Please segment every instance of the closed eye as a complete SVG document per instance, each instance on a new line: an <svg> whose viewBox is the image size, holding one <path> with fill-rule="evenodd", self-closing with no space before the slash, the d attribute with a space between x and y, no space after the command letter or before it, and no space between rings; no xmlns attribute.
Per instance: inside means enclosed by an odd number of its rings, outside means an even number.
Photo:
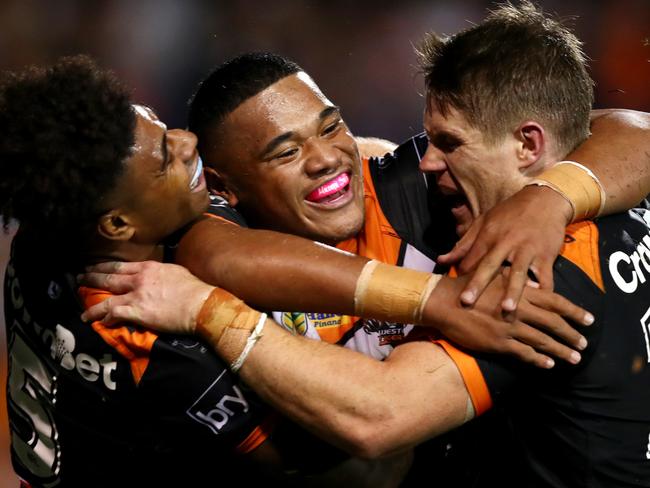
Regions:
<svg viewBox="0 0 650 488"><path fill-rule="evenodd" d="M275 159L287 158L292 156L294 155L298 152L298 148L291 148L282 152L275 156Z"/></svg>
<svg viewBox="0 0 650 488"><path fill-rule="evenodd" d="M328 135L333 133L341 126L342 120L343 119L337 119L336 121L326 126L324 130L322 132L323 135Z"/></svg>

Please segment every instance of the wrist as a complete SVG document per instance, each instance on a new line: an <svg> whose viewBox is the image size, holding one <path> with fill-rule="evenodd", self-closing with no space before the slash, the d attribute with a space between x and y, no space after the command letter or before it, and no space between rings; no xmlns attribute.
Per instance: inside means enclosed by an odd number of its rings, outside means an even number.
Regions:
<svg viewBox="0 0 650 488"><path fill-rule="evenodd" d="M444 327L445 318L449 315L450 310L457 309L460 305L460 295L466 280L456 278L446 275L440 277L436 287L432 292L423 308L422 323L425 325L434 327L441 331Z"/></svg>
<svg viewBox="0 0 650 488"><path fill-rule="evenodd" d="M547 187L558 193L568 201L572 210L570 223L589 219L599 216L603 211L606 201L606 195L603 187L597 176L588 167L573 161L561 161L552 167L546 170L529 184Z"/></svg>
<svg viewBox="0 0 650 488"><path fill-rule="evenodd" d="M539 207L550 210L547 214L557 215L562 222L563 228L572 223L574 216L574 209L570 201L562 194L550 187L541 185L531 184L522 189L522 192L527 192Z"/></svg>
<svg viewBox="0 0 650 488"><path fill-rule="evenodd" d="M354 297L355 315L401 323L420 323L422 319L423 309L428 299L440 278L439 275L388 265L372 260L365 265L358 278Z"/></svg>
<svg viewBox="0 0 650 488"><path fill-rule="evenodd" d="M202 335L197 327L198 319L202 309L215 287L201 283L197 290L193 292L191 296L193 297L190 304L188 305L189 309L187 316L189 317L189 321L187 325L187 330L189 335Z"/></svg>

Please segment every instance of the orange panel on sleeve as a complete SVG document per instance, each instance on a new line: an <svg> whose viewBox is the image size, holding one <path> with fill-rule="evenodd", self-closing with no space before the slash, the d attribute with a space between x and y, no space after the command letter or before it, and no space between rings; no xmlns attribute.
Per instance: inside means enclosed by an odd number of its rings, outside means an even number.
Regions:
<svg viewBox="0 0 650 488"><path fill-rule="evenodd" d="M259 447L262 443L268 439L273 429L276 425L278 420L278 415L274 412L267 417L263 422L250 433L248 437L235 448L236 452L243 454L249 453Z"/></svg>
<svg viewBox="0 0 650 488"><path fill-rule="evenodd" d="M101 336L104 341L118 351L118 353L128 360L130 364L132 375L137 385L139 383L148 365L152 348L154 343L158 337L154 332L142 330L130 330L124 325L119 325L107 326L99 321L92 322L93 329ZM111 293L102 290L85 287L80 287L78 291L86 309L113 296Z"/></svg>
<svg viewBox="0 0 650 488"><path fill-rule="evenodd" d="M491 408L493 404L490 393L482 373L475 358L463 352L445 340L434 340L433 342L442 347L455 363L459 370L469 393L477 416L482 414Z"/></svg>
<svg viewBox="0 0 650 488"><path fill-rule="evenodd" d="M587 221L574 224L567 227L566 232L565 243L561 251L561 255L576 265L604 292L604 286L600 266L600 260L598 243L599 239L599 232L597 227L592 221Z"/></svg>

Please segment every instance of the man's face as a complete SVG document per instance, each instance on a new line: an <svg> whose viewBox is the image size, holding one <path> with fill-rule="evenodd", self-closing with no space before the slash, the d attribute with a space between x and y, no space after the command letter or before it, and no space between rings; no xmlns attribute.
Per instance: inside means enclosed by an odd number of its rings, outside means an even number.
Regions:
<svg viewBox="0 0 650 488"><path fill-rule="evenodd" d="M129 218L129 223L136 228L134 242L149 243L156 243L196 218L206 209L209 200L196 145L197 139L192 133L182 130L169 130L150 109L142 106L134 106L137 122L135 133L135 142L132 155L126 162L126 167L112 196L115 206Z"/></svg>
<svg viewBox="0 0 650 488"><path fill-rule="evenodd" d="M424 114L424 125L429 141L428 148L420 163L420 169L425 172L434 174L441 192L447 199L457 223L456 231L460 237L466 232L472 222L479 214L488 210L501 200L512 185L513 178L520 174L517 165L514 137L508 137L496 144L487 144L481 132L469 124L461 112L451 107L445 117L433 103L429 103Z"/></svg>
<svg viewBox="0 0 650 488"><path fill-rule="evenodd" d="M346 239L360 232L364 216L363 186L359 153L356 144L337 107L330 102L307 75L301 72L284 78L247 100L229 115L217 130L207 136L205 158L219 172L226 187L235 197L230 199L254 226L294 234L332 244Z"/></svg>

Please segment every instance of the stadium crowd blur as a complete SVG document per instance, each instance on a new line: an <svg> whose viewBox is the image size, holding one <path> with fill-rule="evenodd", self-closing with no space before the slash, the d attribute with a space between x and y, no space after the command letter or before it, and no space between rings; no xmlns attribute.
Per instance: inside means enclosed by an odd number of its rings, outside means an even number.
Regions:
<svg viewBox="0 0 650 488"><path fill-rule="evenodd" d="M398 142L420 130L422 100L420 95L422 80L416 73L414 47L428 30L451 34L467 26L469 21L479 21L493 2L482 0L384 0L330 1L192 0L0 0L0 71L18 69L27 64L48 64L62 55L86 53L96 57L102 65L111 68L134 90L136 100L151 105L170 127L185 126L186 101L198 81L211 67L243 51L274 51L294 59L310 73L333 101L341 106L346 120L355 134L382 137ZM619 107L650 111L650 0L536 0L544 10L564 17L584 42L596 88L596 107ZM5 396L6 356L4 323L0 314L0 488L17 485L9 461ZM0 236L0 274L5 272L9 236Z"/></svg>

